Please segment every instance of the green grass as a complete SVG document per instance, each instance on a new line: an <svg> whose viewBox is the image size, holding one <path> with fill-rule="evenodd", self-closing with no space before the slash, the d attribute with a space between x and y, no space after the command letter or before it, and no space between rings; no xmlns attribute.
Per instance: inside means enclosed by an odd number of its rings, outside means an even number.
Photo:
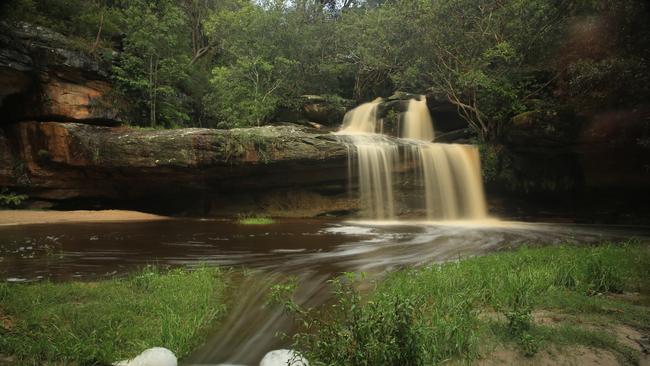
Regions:
<svg viewBox="0 0 650 366"><path fill-rule="evenodd" d="M224 294L227 285L225 273L215 268L203 268L192 271L178 269L163 273L154 268L150 267L141 272L122 279L114 279L97 282L83 282L19 284L0 284L0 319L10 319L10 325L0 326L0 354L14 357L19 364L48 365L87 365L97 363L108 363L132 357L149 347L160 346L172 350L180 358L184 357L203 340L209 328L225 313Z"/></svg>
<svg viewBox="0 0 650 366"><path fill-rule="evenodd" d="M242 225L267 225L272 224L275 222L272 218L266 217L242 217L237 220L238 223Z"/></svg>
<svg viewBox="0 0 650 366"><path fill-rule="evenodd" d="M533 356L540 350L550 346L586 345L611 350L623 363L634 363L639 357L638 352L622 345L613 337L575 325L561 326L544 326L533 322L534 311L542 310L563 314L573 314L584 321L596 321L602 324L620 323L646 330L650 329L650 308L618 299L611 294L622 292L640 292L642 297L650 294L650 252L647 246L633 243L605 244L593 247L556 246L533 249L527 248L423 268L398 271L375 283L372 289L363 295L358 289L362 283L349 274L333 281L336 303L317 309L301 309L293 305L289 306L301 322L303 330L293 337L294 348L301 350L313 365L430 365L450 361L471 362L503 343L515 345L525 356Z"/></svg>

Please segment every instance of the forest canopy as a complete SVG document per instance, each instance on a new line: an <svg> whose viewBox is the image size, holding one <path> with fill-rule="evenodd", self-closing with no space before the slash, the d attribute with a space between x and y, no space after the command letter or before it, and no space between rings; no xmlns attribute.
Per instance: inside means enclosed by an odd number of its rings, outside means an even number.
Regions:
<svg viewBox="0 0 650 366"><path fill-rule="evenodd" d="M648 64L650 41L649 8L643 0L317 0L278 1L268 0L6 0L0 10L6 20L36 23L67 35L84 51L113 62L112 77L120 94L130 101L128 117L130 124L168 128L190 126L230 128L265 124L278 119L279 111L299 108L300 95L311 94L365 101L403 91L430 95L453 104L475 133L484 140L498 137L501 130L516 114L547 108L587 111L613 107L632 107L648 99L650 88Z"/></svg>

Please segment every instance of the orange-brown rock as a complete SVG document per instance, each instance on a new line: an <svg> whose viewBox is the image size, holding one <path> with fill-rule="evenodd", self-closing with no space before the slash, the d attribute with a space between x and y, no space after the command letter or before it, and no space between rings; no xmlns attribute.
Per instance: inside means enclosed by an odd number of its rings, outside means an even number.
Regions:
<svg viewBox="0 0 650 366"><path fill-rule="evenodd" d="M74 81L48 75L39 79L39 89L23 102L24 106L16 118L23 120L59 119L64 121L111 122L119 120L118 112L105 96L111 92L111 86L108 82L101 80L86 80L81 78ZM32 108L25 106L30 104Z"/></svg>
<svg viewBox="0 0 650 366"><path fill-rule="evenodd" d="M118 124L120 120L119 104L111 92L111 86L108 80L111 65L102 62L71 47L65 37L45 28L24 23L11 24L0 22L0 123L28 120L42 120L75 121L87 123Z"/></svg>

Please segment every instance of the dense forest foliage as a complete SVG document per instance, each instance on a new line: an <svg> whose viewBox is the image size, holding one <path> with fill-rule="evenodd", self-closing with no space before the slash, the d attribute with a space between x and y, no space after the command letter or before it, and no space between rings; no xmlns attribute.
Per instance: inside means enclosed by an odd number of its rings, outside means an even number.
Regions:
<svg viewBox="0 0 650 366"><path fill-rule="evenodd" d="M393 94L397 90L426 94L453 103L479 137L493 139L512 117L523 112L546 108L586 111L597 109L633 107L648 99L650 88L648 57L650 50L649 6L642 0L298 0L291 2L275 0L6 0L0 10L7 21L26 21L43 25L69 36L85 51L113 62L112 75L120 93L130 102L129 122L136 125L171 127L187 126L230 127L261 125L277 119L278 111L296 109L302 94L326 95L332 100L347 98L359 102Z"/></svg>

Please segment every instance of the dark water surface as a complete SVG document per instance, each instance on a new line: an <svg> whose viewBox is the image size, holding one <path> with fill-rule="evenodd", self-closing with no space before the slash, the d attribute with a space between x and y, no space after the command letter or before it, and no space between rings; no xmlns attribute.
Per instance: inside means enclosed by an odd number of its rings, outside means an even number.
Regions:
<svg viewBox="0 0 650 366"><path fill-rule="evenodd" d="M416 266L511 248L524 244L535 245L571 242L586 243L635 237L650 241L650 228L522 223L491 221L468 223L400 222L385 223L367 222L343 222L319 220L283 220L271 225L239 225L229 220L177 220L116 223L69 223L10 226L0 227L0 279L14 282L38 280L48 278L57 281L75 279L99 279L124 274L150 264L179 266L218 265L252 268L260 270L243 277L241 285L231 295L230 313L206 344L191 357L187 364L216 364L223 363L257 365L266 351L287 345L275 334L279 331L292 333L292 322L283 315L281 309L266 305L266 289L288 275L298 276L301 285L295 299L301 304L317 305L328 300L326 281L342 271L363 271L373 275L404 266Z"/></svg>

